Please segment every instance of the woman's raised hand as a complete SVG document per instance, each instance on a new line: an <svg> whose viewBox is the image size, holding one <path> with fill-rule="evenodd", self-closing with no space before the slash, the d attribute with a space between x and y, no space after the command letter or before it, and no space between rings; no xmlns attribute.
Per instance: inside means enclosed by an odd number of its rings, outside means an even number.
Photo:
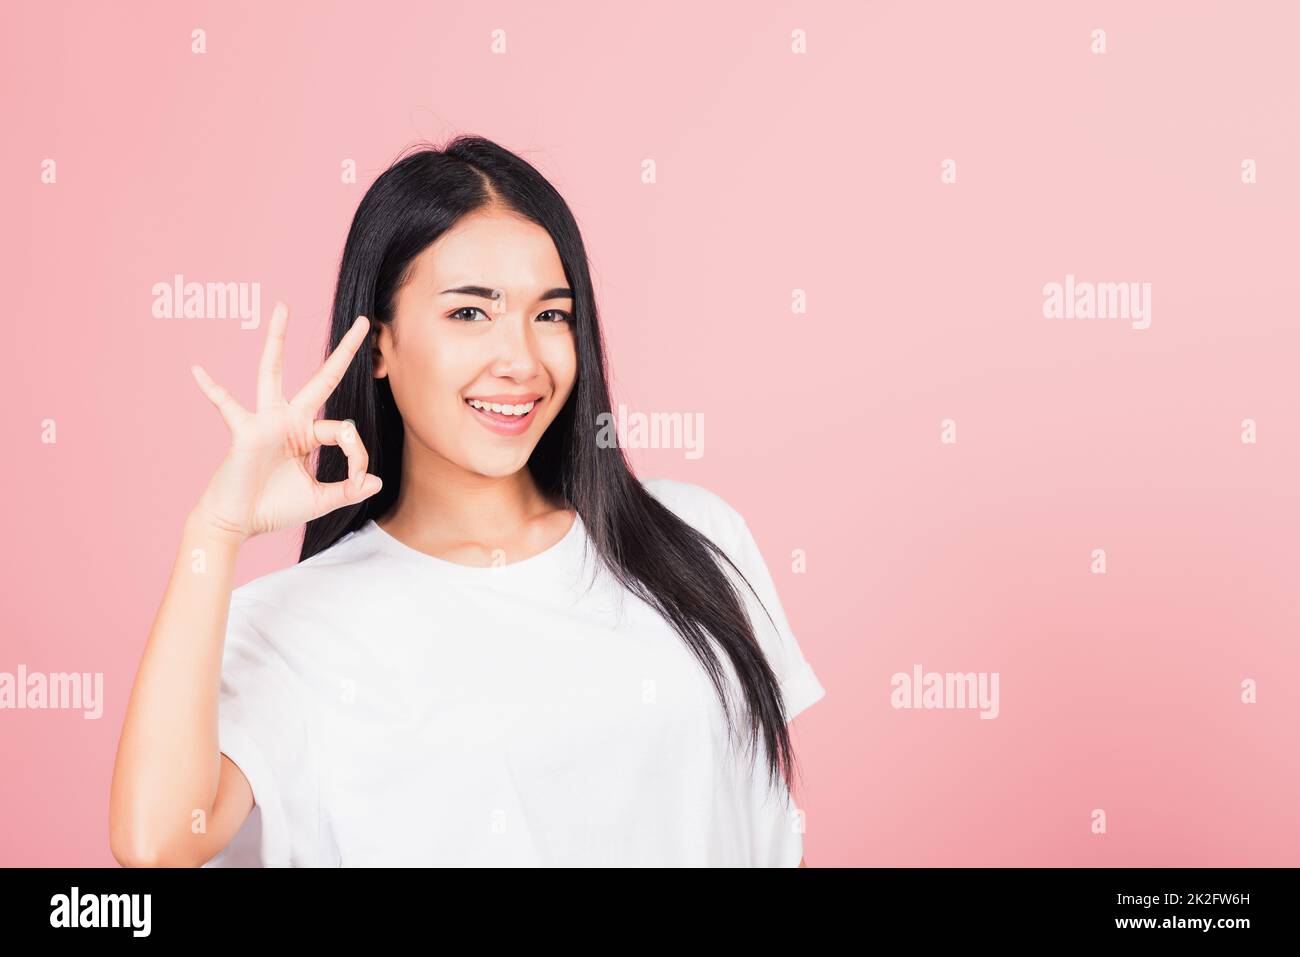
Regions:
<svg viewBox="0 0 1300 957"><path fill-rule="evenodd" d="M370 321L360 315L327 360L291 400L284 399L282 382L283 348L288 318L287 305L275 303L258 372L256 413L247 411L197 364L190 369L205 395L219 411L232 433L232 446L201 497L196 510L217 531L241 542L252 536L302 524L338 508L362 501L379 490L382 483L378 476L367 474L368 455L352 422L318 419L314 416L339 383L358 348L366 341ZM349 462L347 480L320 484L310 472L309 455L322 445L338 445Z"/></svg>

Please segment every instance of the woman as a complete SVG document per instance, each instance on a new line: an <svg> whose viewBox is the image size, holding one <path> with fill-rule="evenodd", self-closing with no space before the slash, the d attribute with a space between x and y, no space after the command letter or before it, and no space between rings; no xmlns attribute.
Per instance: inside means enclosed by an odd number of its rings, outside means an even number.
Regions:
<svg viewBox="0 0 1300 957"><path fill-rule="evenodd" d="M791 798L794 762L786 722L825 694L791 632L763 559L743 518L720 497L692 483L635 478L621 450L600 439L599 417L610 410L602 341L583 242L568 206L531 164L488 140L462 136L441 149L421 148L392 165L364 195L346 241L334 300L331 353L306 386L286 400L280 379L288 310L276 304L259 368L256 411L247 411L197 366L193 375L232 431L232 447L185 523L179 555L136 678L117 756L110 806L112 851L125 865L802 865L802 819ZM299 562L231 590L235 554L250 537L307 523Z"/></svg>

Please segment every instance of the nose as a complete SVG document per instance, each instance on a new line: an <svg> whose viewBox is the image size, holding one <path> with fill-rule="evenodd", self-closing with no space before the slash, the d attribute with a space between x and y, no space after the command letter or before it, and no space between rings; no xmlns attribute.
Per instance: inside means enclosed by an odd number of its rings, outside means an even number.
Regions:
<svg viewBox="0 0 1300 957"><path fill-rule="evenodd" d="M524 381L534 378L538 374L541 364L539 358L535 333L524 314L516 312L498 313L493 320L493 347L495 354L491 369L493 375L503 378L511 378Z"/></svg>

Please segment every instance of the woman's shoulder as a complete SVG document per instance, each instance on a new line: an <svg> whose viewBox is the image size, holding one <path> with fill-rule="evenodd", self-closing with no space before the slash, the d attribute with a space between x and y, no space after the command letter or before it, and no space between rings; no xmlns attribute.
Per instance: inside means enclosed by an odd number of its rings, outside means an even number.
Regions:
<svg viewBox="0 0 1300 957"><path fill-rule="evenodd" d="M365 560L374 550L369 544L371 537L371 527L369 522L360 529L347 533L332 545L302 561L263 574L232 590L232 602L238 604L269 604L284 605L310 597L349 594L348 582L356 582L357 563Z"/></svg>
<svg viewBox="0 0 1300 957"><path fill-rule="evenodd" d="M669 478L652 478L641 480L641 485L662 504L673 512L680 518L714 539L731 537L745 522L740 512L718 493L702 485Z"/></svg>

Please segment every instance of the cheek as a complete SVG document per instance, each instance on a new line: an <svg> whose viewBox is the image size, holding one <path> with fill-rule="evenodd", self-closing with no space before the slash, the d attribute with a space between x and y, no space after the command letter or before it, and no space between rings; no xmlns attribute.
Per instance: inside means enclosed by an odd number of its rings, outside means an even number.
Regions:
<svg viewBox="0 0 1300 957"><path fill-rule="evenodd" d="M434 423L445 420L458 413L459 393L472 379L476 370L474 350L449 338L430 336L419 340L403 342L400 357L393 374L400 384L395 394L404 417L413 422Z"/></svg>
<svg viewBox="0 0 1300 957"><path fill-rule="evenodd" d="M577 358L573 339L571 335L565 337L563 341L558 340L547 344L543 352L543 361L552 380L552 384L557 395L567 395L576 379L577 365Z"/></svg>

